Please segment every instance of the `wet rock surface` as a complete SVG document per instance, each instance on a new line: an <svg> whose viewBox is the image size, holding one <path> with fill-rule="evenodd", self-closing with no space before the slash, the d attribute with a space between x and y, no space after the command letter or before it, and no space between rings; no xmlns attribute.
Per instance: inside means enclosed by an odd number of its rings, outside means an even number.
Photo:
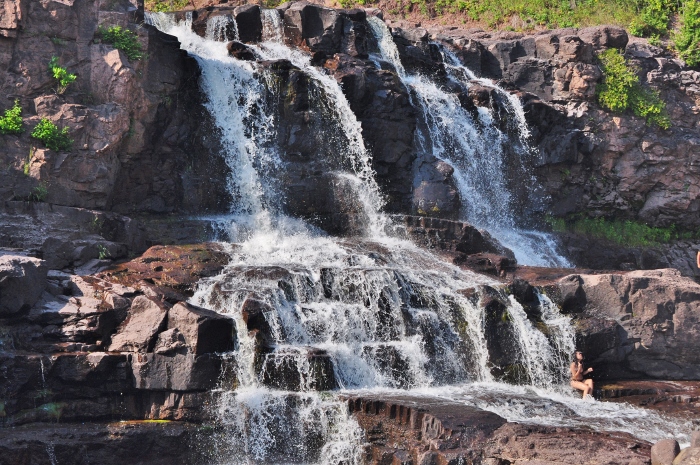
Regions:
<svg viewBox="0 0 700 465"><path fill-rule="evenodd" d="M458 403L429 397L380 395L364 397L352 397L348 399L349 409L366 433L369 443L365 453L366 462L371 464L392 463L472 463L505 464L538 463L561 464L578 462L583 454L593 463L634 463L649 464L650 445L623 434L612 436L606 434L568 428L557 428L509 423L496 414Z"/></svg>

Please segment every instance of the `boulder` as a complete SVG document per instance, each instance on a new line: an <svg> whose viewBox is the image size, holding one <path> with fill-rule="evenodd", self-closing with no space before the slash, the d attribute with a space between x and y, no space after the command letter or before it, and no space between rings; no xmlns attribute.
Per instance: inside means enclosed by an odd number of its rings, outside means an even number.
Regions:
<svg viewBox="0 0 700 465"><path fill-rule="evenodd" d="M615 26L595 26L584 28L578 31L578 35L584 42L593 45L594 49L607 48L615 48L624 50L630 38L624 28Z"/></svg>
<svg viewBox="0 0 700 465"><path fill-rule="evenodd" d="M676 457L680 452L680 448L678 442L673 439L664 439L654 444L651 449L651 465L672 465Z"/></svg>
<svg viewBox="0 0 700 465"><path fill-rule="evenodd" d="M692 448L687 448L681 451L675 459L672 464L675 465L700 465L700 448L696 447L690 447Z"/></svg>
<svg viewBox="0 0 700 465"><path fill-rule="evenodd" d="M367 13L362 9L338 10L310 3L296 2L284 11L283 19L285 40L293 45L308 49L311 53L317 53L323 56L331 56L336 53L346 53L353 56L367 56L367 44L369 32L365 21Z"/></svg>
<svg viewBox="0 0 700 465"><path fill-rule="evenodd" d="M700 285L687 278L683 278L677 270L661 269L623 273L591 275L572 275L562 279L557 284L560 291L557 300L567 311L579 311L579 338L593 355L588 355L593 363L609 364L612 370L620 369L624 372L660 379L697 379L700 375L700 333ZM591 326L595 321L598 327Z"/></svg>
<svg viewBox="0 0 700 465"><path fill-rule="evenodd" d="M220 353L227 352L233 349L235 327L232 319L212 311L198 307L181 301L168 311L167 329L172 330L178 329L179 334L183 336L188 352L195 355L210 353Z"/></svg>
<svg viewBox="0 0 700 465"><path fill-rule="evenodd" d="M241 42L235 40L227 43L227 48L229 52L229 55L240 60L255 61L256 57L253 51L247 46Z"/></svg>
<svg viewBox="0 0 700 465"><path fill-rule="evenodd" d="M247 326L248 331L256 331L257 337L259 337L264 346L268 347L272 347L276 341L272 332L272 329L265 315L269 313L271 318L275 318L272 315L275 311L269 304L253 296L249 296L243 303L241 309L242 317Z"/></svg>
<svg viewBox="0 0 700 465"><path fill-rule="evenodd" d="M109 351L133 352L145 352L152 351L155 345L158 333L165 329L167 322L168 307L161 302L152 299L145 296L139 296L134 299L130 308L126 319L117 330L117 332L112 338L112 342L109 347Z"/></svg>
<svg viewBox="0 0 700 465"><path fill-rule="evenodd" d="M11 316L29 308L37 302L47 285L47 268L42 260L35 258L18 255L2 254L0 258L0 317Z"/></svg>
<svg viewBox="0 0 700 465"><path fill-rule="evenodd" d="M262 37L262 22L260 5L252 4L245 5L239 6L232 11L237 25L239 40L244 43L259 42Z"/></svg>
<svg viewBox="0 0 700 465"><path fill-rule="evenodd" d="M131 364L136 389L163 391L161 390L182 391L203 391L213 389L218 381L221 367L221 359L215 355L209 354L198 356L191 354L173 354L169 355L148 353L150 354L134 354Z"/></svg>
<svg viewBox="0 0 700 465"><path fill-rule="evenodd" d="M220 245L215 243L201 243L193 245L154 246L150 248L139 257L125 263L113 267L99 273L97 277L108 282L116 283L141 289L151 287L154 294L163 296L173 304L187 299L194 291L195 284L202 278L213 276L219 273L228 262L228 255Z"/></svg>

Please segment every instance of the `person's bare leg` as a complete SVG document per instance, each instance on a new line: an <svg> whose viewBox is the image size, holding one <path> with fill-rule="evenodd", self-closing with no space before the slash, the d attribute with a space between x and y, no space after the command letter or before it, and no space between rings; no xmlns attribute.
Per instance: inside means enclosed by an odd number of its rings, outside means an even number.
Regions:
<svg viewBox="0 0 700 465"><path fill-rule="evenodd" d="M571 387L582 391L582 395L583 399L587 395L588 387L584 382L571 380L573 381L570 382Z"/></svg>
<svg viewBox="0 0 700 465"><path fill-rule="evenodd" d="M593 380L589 379L586 379L585 381L584 379L584 383L587 387L587 394L591 396L592 396L593 388Z"/></svg>

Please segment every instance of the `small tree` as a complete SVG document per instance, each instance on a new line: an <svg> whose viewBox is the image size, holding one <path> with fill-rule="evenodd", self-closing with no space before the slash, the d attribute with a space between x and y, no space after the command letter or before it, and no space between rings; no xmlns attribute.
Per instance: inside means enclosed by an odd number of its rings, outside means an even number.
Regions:
<svg viewBox="0 0 700 465"><path fill-rule="evenodd" d="M40 140L48 148L55 151L68 150L73 142L68 136L68 129L65 127L60 129L52 122L46 118L42 118L32 132L30 137Z"/></svg>
<svg viewBox="0 0 700 465"><path fill-rule="evenodd" d="M23 121L21 115L21 108L18 100L15 100L14 105L12 108L5 110L3 117L0 117L0 133L5 134L17 134L22 132L22 125Z"/></svg>
<svg viewBox="0 0 700 465"><path fill-rule="evenodd" d="M49 62L48 66L50 72L53 77L57 82L57 88L56 90L57 94L61 94L65 92L69 84L73 83L77 77L75 74L68 73L67 69L59 65L59 57L53 56Z"/></svg>

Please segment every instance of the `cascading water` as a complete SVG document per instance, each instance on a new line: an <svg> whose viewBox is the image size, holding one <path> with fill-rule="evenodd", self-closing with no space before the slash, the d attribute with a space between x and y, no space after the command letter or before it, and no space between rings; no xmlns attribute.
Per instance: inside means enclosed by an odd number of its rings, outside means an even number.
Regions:
<svg viewBox="0 0 700 465"><path fill-rule="evenodd" d="M421 393L466 402L518 421L566 424L565 414L552 420L551 411L575 411L577 422L605 415L613 407L587 403L553 392L566 374L566 356L573 348L571 325L544 296L540 296L541 322L548 330L548 338L530 323L516 301L508 307L520 348L519 359L536 389L496 384L489 369L484 310L479 301L480 286L498 286L496 281L455 267L406 242L384 236L381 200L358 123L336 81L312 66L307 55L282 44L278 12L263 11L264 43L250 46L262 60L287 59L310 77L331 129L324 139L343 148L347 158L345 171L371 220L364 238L334 240L304 223L281 215L275 206L281 203L274 172L283 168L271 138L277 118L265 105L265 86L270 78L258 65L229 57L220 31L231 29L212 22L208 41L193 34L188 22L176 24L163 15L150 15L148 21L179 38L183 48L198 60L202 69L201 85L221 137L225 157L233 171L230 187L234 203L234 226L242 233L229 235L241 243L230 245L230 263L219 276L202 281L191 302L231 316L237 327L237 348L227 356L227 369L213 409L217 430L210 454L215 464L362 463L362 433L337 393L356 389ZM672 429L656 416L636 435L653 437ZM416 76L417 87L434 91L434 102L454 103L439 88ZM626 419L640 416L639 410L618 408ZM619 425L599 421L595 427L612 430ZM483 138L472 124L468 137Z"/></svg>
<svg viewBox="0 0 700 465"><path fill-rule="evenodd" d="M388 28L381 19L369 16L368 21L378 43L381 59L391 64L406 87L410 90L415 105L421 112L425 130L418 136L425 146L425 150L454 168L453 176L459 189L463 208L462 216L476 226L487 230L502 243L513 251L519 263L529 265L566 267L570 264L556 252L556 245L551 237L541 232L521 230L516 224L515 206L506 175L507 147L512 145L509 136L498 128L492 110L479 106L476 119L462 106L456 94L448 92L425 76L408 74L400 61L399 53ZM473 79L473 73L459 64L453 54L444 52L450 59L447 67L451 77L468 87L468 79L459 79L460 75L497 90L508 102L507 109L515 116L518 144L522 147L518 154L526 153L529 132L522 107L517 98L485 79ZM535 185L531 175L523 168L518 173L524 184Z"/></svg>

